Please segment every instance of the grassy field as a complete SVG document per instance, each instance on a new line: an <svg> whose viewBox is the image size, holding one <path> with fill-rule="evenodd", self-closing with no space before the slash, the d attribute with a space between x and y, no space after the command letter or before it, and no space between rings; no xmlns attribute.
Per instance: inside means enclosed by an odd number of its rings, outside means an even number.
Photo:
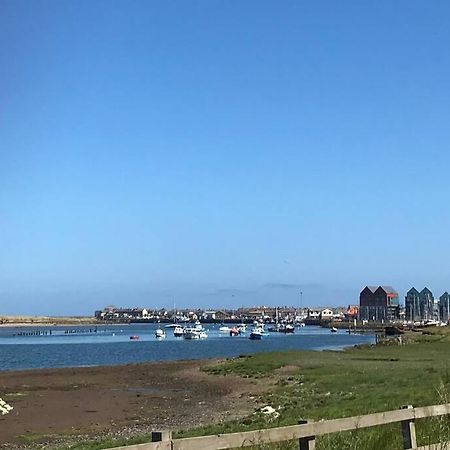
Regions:
<svg viewBox="0 0 450 450"><path fill-rule="evenodd" d="M254 393L249 392L249 401L255 402L255 412L241 420L230 421L190 430L179 430L174 437L181 437L225 433L297 424L299 420L316 420L336 418L396 409L406 405L423 406L450 402L450 328L444 327L408 334L402 346L392 341L385 345L356 347L343 351L332 351L316 352L312 351L265 353L240 357L204 366L203 370L215 376L236 375L250 379L255 388ZM395 424L347 433L336 434L319 438L316 446L317 450L377 450L381 449L390 450L402 449L400 425ZM450 417L418 421L417 430L419 444L423 445L444 440L450 440ZM81 450L105 448L105 442L80 444L74 448ZM298 443L293 442L263 447L269 449L298 449ZM273 407L276 413L264 415L259 408L266 405ZM138 439L133 442L145 442L146 438Z"/></svg>
<svg viewBox="0 0 450 450"><path fill-rule="evenodd" d="M317 420L343 417L401 408L405 405L423 406L450 402L450 330L444 327L413 334L404 339L405 345L390 344L373 347L366 346L349 349L343 352L287 352L257 355L232 359L203 369L220 377L233 374L254 379L256 385L265 384L268 389L258 397L261 403L273 407L278 414L266 415L257 412L241 421L233 421L178 433L179 437L240 431L276 426L294 425L300 420ZM400 426L395 424L356 432L320 438L316 449L402 449ZM444 418L418 422L418 439L422 445L449 437L449 418ZM280 448L290 448L289 444Z"/></svg>

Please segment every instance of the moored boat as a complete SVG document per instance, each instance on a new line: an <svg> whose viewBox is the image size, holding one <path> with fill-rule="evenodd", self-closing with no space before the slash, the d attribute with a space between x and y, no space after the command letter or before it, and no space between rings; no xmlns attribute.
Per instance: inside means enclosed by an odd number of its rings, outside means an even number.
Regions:
<svg viewBox="0 0 450 450"><path fill-rule="evenodd" d="M204 339L208 337L208 335L206 331L201 325L199 326L198 327L197 324L193 327L187 327L183 329L183 335L182 333L183 338L189 340L200 339Z"/></svg>
<svg viewBox="0 0 450 450"><path fill-rule="evenodd" d="M183 333L182 335L184 339L191 340L198 339L200 338L199 331L197 330L193 327L186 327L185 329L184 327Z"/></svg>
<svg viewBox="0 0 450 450"><path fill-rule="evenodd" d="M230 336L238 336L240 333L239 329L236 327L232 328L231 328L229 332Z"/></svg>
<svg viewBox="0 0 450 450"><path fill-rule="evenodd" d="M295 332L295 328L294 326L290 324L286 324L284 327L283 332L286 334L294 333Z"/></svg>
<svg viewBox="0 0 450 450"><path fill-rule="evenodd" d="M253 328L250 334L249 339L254 340L260 340L265 337L269 334L265 332L264 327L263 325L258 325Z"/></svg>
<svg viewBox="0 0 450 450"><path fill-rule="evenodd" d="M179 337L183 336L183 327L179 326L178 326L174 328L173 333L175 337Z"/></svg>
<svg viewBox="0 0 450 450"><path fill-rule="evenodd" d="M155 337L158 339L162 339L166 337L166 334L164 330L160 328L159 328L155 330Z"/></svg>
<svg viewBox="0 0 450 450"><path fill-rule="evenodd" d="M139 336L135 335L131 336L130 335L130 340L139 340Z"/></svg>

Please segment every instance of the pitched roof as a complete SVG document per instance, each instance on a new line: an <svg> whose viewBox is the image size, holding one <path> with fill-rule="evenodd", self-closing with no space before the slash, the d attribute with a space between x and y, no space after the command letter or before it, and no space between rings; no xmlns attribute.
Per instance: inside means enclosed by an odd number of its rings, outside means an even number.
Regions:
<svg viewBox="0 0 450 450"><path fill-rule="evenodd" d="M368 288L373 294L378 288L378 286L366 286L366 288Z"/></svg>
<svg viewBox="0 0 450 450"><path fill-rule="evenodd" d="M409 293L414 293L419 294L419 291L414 287L413 287L407 292L407 296Z"/></svg>
<svg viewBox="0 0 450 450"><path fill-rule="evenodd" d="M421 292L422 293L432 293L430 289L426 287L424 287Z"/></svg>
<svg viewBox="0 0 450 450"><path fill-rule="evenodd" d="M398 294L396 290L391 286L384 285L386 286L378 286L382 289L387 293L391 293Z"/></svg>

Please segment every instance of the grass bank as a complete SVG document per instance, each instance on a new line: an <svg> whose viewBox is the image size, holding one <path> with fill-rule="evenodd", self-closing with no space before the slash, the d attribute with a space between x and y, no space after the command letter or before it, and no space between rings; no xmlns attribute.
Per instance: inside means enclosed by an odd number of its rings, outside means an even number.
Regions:
<svg viewBox="0 0 450 450"><path fill-rule="evenodd" d="M241 421L232 421L182 432L178 436L187 436L235 432L275 426L295 425L300 420L322 420L370 413L400 408L405 405L423 406L440 403L450 402L450 330L446 328L435 328L409 334L403 338L403 345L397 345L394 340L386 345L374 346L361 346L340 352L316 352L312 351L268 353L237 358L203 368L208 372L217 376L237 375L255 380L255 385L266 384L267 390L258 396L259 404L271 406L277 413L266 415L258 411ZM399 425L392 425L319 439L317 449L380 449L402 449ZM450 440L448 417L418 422L418 437L421 444L435 442L446 437Z"/></svg>
<svg viewBox="0 0 450 450"><path fill-rule="evenodd" d="M241 420L233 420L194 429L178 431L174 436L181 437L226 433L297 424L299 420L322 420L371 413L400 408L405 405L423 406L450 402L450 328L434 328L404 336L402 345L393 342L387 345L355 347L344 351L309 351L266 353L238 357L221 362L204 365L203 370L212 375L222 377L236 375L250 379L255 391L248 393L248 400L255 403L255 412ZM319 438L316 446L317 450L378 450L382 448L389 450L402 449L400 425L394 424L375 428ZM423 445L444 440L450 440L450 422L448 416L438 419L419 421L417 427L419 444ZM106 447L105 442L78 444L75 448L79 450L92 450ZM298 442L263 447L269 449L298 449ZM263 414L259 408L266 405L272 407L276 413ZM125 441L113 441L107 445L124 445ZM147 438L137 439L133 442L144 442ZM197 414L194 407L191 414Z"/></svg>

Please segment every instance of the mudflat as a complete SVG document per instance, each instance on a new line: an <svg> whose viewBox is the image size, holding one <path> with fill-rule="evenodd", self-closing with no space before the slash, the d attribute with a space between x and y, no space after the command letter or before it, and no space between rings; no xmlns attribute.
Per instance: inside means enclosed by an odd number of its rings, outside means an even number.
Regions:
<svg viewBox="0 0 450 450"><path fill-rule="evenodd" d="M178 361L176 362L153 363L119 366L34 370L0 373L0 396L15 408L10 413L0 417L0 448L50 448L69 442L98 436L125 437L157 430L183 429L246 415L255 406L249 399L249 394L254 387L248 380L237 377L219 377L207 374L200 369L205 361Z"/></svg>

